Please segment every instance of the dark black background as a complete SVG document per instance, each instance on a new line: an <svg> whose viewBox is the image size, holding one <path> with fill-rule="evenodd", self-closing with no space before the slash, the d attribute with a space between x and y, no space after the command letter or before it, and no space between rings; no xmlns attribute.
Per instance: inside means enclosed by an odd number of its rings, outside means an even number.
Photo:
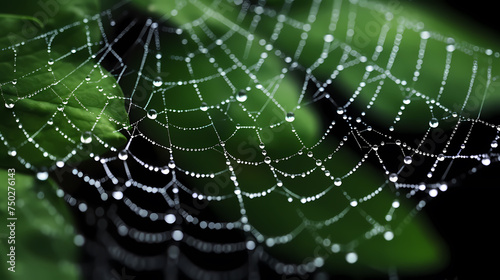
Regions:
<svg viewBox="0 0 500 280"><path fill-rule="evenodd" d="M500 196L499 170L500 164L497 162L475 174L467 176L456 188L439 196L426 207L425 211L449 247L451 256L451 264L445 272L428 279L499 279L499 266L500 258L498 254L500 249L498 220L500 212L500 204L498 200ZM439 1L423 0L425 1L412 1L416 3L420 2L428 9L436 8L440 11L451 11L461 17L465 17L478 24L479 32L493 36L492 40L498 40L500 36L500 24L498 18L498 10L493 1L444 1L438 6Z"/></svg>

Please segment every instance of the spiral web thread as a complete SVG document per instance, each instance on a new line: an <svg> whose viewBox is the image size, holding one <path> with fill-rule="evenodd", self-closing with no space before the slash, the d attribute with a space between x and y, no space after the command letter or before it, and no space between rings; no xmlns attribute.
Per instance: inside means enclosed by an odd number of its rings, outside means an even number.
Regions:
<svg viewBox="0 0 500 280"><path fill-rule="evenodd" d="M422 23L398 17L381 5L365 1L311 1L306 16L297 20L288 13L297 3L287 0L280 9L239 1L215 1L209 5L201 1L176 1L176 9L161 19L166 22L194 5L204 12L202 17L174 29L150 19L145 21L133 20L112 39L109 30L114 30L122 5L18 44L2 48L1 53L13 54L14 72L17 58L25 46L43 43L50 54L51 43L58 35L95 25L100 26L101 40L95 42L87 31L86 45L76 46L61 57L54 58L45 65L0 86L18 86L30 76L83 51L89 51L88 64L96 64L89 76L98 74L100 79L84 79L82 83L94 83L98 89L100 81L109 78L101 64L109 56L116 62L110 72L120 84L125 79L133 84L124 99L131 123L115 132L127 135L129 141L125 147L112 147L90 131L83 131L64 113L66 104L63 99L52 116L65 118L82 137L80 142L65 138L72 149L64 159L53 156L38 143L37 135L40 130L55 130L63 136L69 134L48 121L36 131L25 129L16 111L16 103L40 94L49 94L47 88L19 95L18 100L4 99L6 107L26 138L12 144L0 135L12 156L44 180L49 173L65 168L88 188L97 190L99 199L103 203L125 208L142 221L165 225L165 231L151 232L119 214L116 207L110 207L105 215L111 223L110 233L100 232L100 240L107 245L109 257L135 270L161 270L171 261L186 274L194 278L200 275L246 275L253 259L259 259L280 274L311 273L326 262L323 257L313 257L299 264L287 264L267 253L265 249L291 243L301 234L312 235L317 245L334 254L342 254L348 263L358 262L356 247L364 241L380 235L389 241L402 232L405 224L433 198L457 182L457 177L448 177L453 164L460 160L469 163L466 174L474 173L478 167L493 165L497 160L498 125L480 119L481 111L475 116L466 113L466 108L478 84L482 82L484 90L478 100L481 107L497 78L493 73L500 53L453 39L426 29ZM316 221L298 210L302 222L281 235L266 235L248 219L246 203L268 199L274 193L293 205L313 205L333 192L345 198L343 207ZM249 252L249 263L230 272L217 272L198 266L183 253L178 244L203 252L222 254ZM325 103L334 113L318 139L309 144L294 127L301 110ZM357 50L353 45L358 31L356 16L360 10L367 10L385 18L387 24L381 26L376 47L368 53ZM428 44L442 44L443 70L437 92L421 92L414 87L421 78ZM392 121L385 127L371 126L369 115L372 107L376 106L388 83L401 90L401 99ZM446 89L456 55L471 57L470 75L465 83L463 102L455 107L441 100L453 93ZM369 228L346 243L320 235L319 230L341 221L350 211L356 211ZM307 48L308 38L319 12L327 8L331 17L328 33L324 35L319 56L310 66L298 62ZM405 109L419 102L429 110L421 116L428 127L410 143L398 138L398 123L405 118ZM183 208L194 200L213 205L227 201L236 201L238 210L235 220L221 222ZM290 132L300 147L279 158L273 158L262 138L263 130L278 128ZM351 192L350 179L372 159L380 163L378 171L384 179L362 195ZM328 90L338 76L353 67L361 67L365 70L356 89L344 103ZM419 38L412 72L407 80L392 71L406 38ZM257 191L247 190L235 170L248 166L266 168L274 179ZM281 105L275 95L280 85L297 69L301 75L302 88L294 106ZM204 158L206 151L215 153L223 168L209 172L184 166L177 159L178 154L190 153ZM131 65L112 48L135 27L142 31L132 44L142 54L139 63ZM167 253L143 257L129 252L114 239L127 237L140 244L168 244ZM231 152L229 146L242 132L256 137L258 154L250 161ZM79 211L98 218L104 216L102 206L89 204L84 198L61 189L57 193ZM306 195L287 185L287 181L319 175L328 179L318 192ZM329 169L328 164L349 147L355 148L360 159L342 174ZM55 162L46 171L34 166L15 151L26 145L33 146L44 157ZM237 242L215 242L203 240L196 231L242 231L246 237ZM379 207L387 209L386 215L379 220L363 210L363 204L378 199L380 192L393 192L393 201ZM192 184L204 184L223 176L230 177L231 191L215 195L196 190ZM421 148L445 122L450 132L439 150L428 152ZM101 176L66 164L77 154L83 154L101 168ZM291 55L274 45L289 28L299 39ZM165 157L153 162L133 150L134 143L151 146ZM286 65L272 77L258 75L270 56ZM412 166L415 156L424 158L423 173L401 179L405 166ZM392 218L399 210L401 200L416 197L414 207L395 225ZM169 96L186 88L196 95L184 104L168 103ZM111 151L105 155L85 154L85 144L97 141ZM386 163L395 160L393 156L377 152L384 147L394 147L404 162L398 168ZM161 209L136 202L139 197L160 196L165 202ZM184 133L193 137L206 137L199 146L189 145L170 135ZM184 55L171 54L161 39L164 35L175 39ZM209 82L224 83L226 90L215 98L204 91ZM257 40L256 29L270 21L275 23L269 38ZM268 107L277 108L279 119L269 125L260 119ZM163 180L153 182L134 176L134 167L158 175ZM467 149L469 141L477 132L489 135L478 149ZM81 69L77 67L73 73L53 73L54 81L48 89L62 83ZM361 112L351 110L361 94L372 97ZM288 171L279 164L301 158L301 171ZM267 99L259 108L246 108L248 103L256 94ZM234 50L227 42L234 39L246 41L245 50ZM340 140L330 145L326 154L316 153L317 147L325 145L332 136ZM217 21L225 30L218 36L210 29L208 21ZM233 72L241 73L249 83L244 87L230 77ZM158 141L146 128L151 124L164 135ZM314 73L322 67L330 68L330 77L325 79ZM232 115L233 107L246 115L246 125ZM143 84L151 85L150 94L142 99L138 97ZM194 113L202 122L184 125L180 120L188 119ZM194 61L204 61L211 70L200 73ZM222 117L232 131L219 131L218 119ZM343 21L348 26L346 34L340 35L336 28ZM185 76L164 75L184 67ZM262 54L255 62L249 58L256 49ZM236 21L231 21L226 13L237 13ZM398 21L395 31L388 23ZM96 116L95 123L107 115ZM383 47L392 40L392 48ZM381 61L382 55L388 55L387 61ZM148 61L154 67L146 71ZM153 96L162 96L154 102ZM345 130L335 128L345 126Z"/></svg>

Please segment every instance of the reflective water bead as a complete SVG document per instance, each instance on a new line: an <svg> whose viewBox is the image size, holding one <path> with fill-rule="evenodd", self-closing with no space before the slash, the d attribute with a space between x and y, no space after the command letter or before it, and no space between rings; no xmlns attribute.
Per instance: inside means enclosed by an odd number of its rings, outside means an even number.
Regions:
<svg viewBox="0 0 500 280"><path fill-rule="evenodd" d="M481 163L485 166L487 166L491 164L491 160L490 157L486 156L484 156L481 161Z"/></svg>
<svg viewBox="0 0 500 280"><path fill-rule="evenodd" d="M342 185L342 181L341 178L335 178L334 183L335 186L341 186Z"/></svg>
<svg viewBox="0 0 500 280"><path fill-rule="evenodd" d="M112 194L113 198L115 198L117 200L121 200L123 197L123 192L119 191L114 191Z"/></svg>
<svg viewBox="0 0 500 280"><path fill-rule="evenodd" d="M9 98L9 100L8 98L5 102L5 106L7 109L11 109L14 108L15 104L14 100Z"/></svg>
<svg viewBox="0 0 500 280"><path fill-rule="evenodd" d="M48 60L48 65L53 65L54 64L54 60L52 58Z"/></svg>
<svg viewBox="0 0 500 280"><path fill-rule="evenodd" d="M9 148L8 153L8 155L13 157L17 155L17 150L16 152L15 148Z"/></svg>
<svg viewBox="0 0 500 280"><path fill-rule="evenodd" d="M356 263L358 259L358 255L354 252L350 252L346 254L346 258L345 256L347 262L351 264Z"/></svg>
<svg viewBox="0 0 500 280"><path fill-rule="evenodd" d="M434 128L438 127L439 123L439 122L436 118L432 118L429 122L429 126L432 128Z"/></svg>
<svg viewBox="0 0 500 280"><path fill-rule="evenodd" d="M207 103L203 102L202 101L200 108L200 110L205 111L209 110L208 109L208 107Z"/></svg>
<svg viewBox="0 0 500 280"><path fill-rule="evenodd" d="M160 76L156 77L153 81L153 85L156 87L158 87L162 86L163 82L161 77Z"/></svg>
<svg viewBox="0 0 500 280"><path fill-rule="evenodd" d="M440 154L437 156L437 160L440 161L444 161L445 159L445 158L444 154Z"/></svg>
<svg viewBox="0 0 500 280"><path fill-rule="evenodd" d="M174 169L176 166L175 162L172 160L168 163L168 167L171 169Z"/></svg>
<svg viewBox="0 0 500 280"><path fill-rule="evenodd" d="M286 115L285 120L288 122L293 122L295 120L295 116L293 112L288 112Z"/></svg>
<svg viewBox="0 0 500 280"><path fill-rule="evenodd" d="M236 100L240 102L245 102L247 99L248 98L247 93L245 90L241 90L237 93L236 98Z"/></svg>
<svg viewBox="0 0 500 280"><path fill-rule="evenodd" d="M405 156L404 159L404 163L407 164L411 164L412 162L412 157L410 156Z"/></svg>
<svg viewBox="0 0 500 280"><path fill-rule="evenodd" d="M46 181L49 177L49 176L48 172L44 171L40 172L39 171L36 175L36 178L41 181Z"/></svg>
<svg viewBox="0 0 500 280"><path fill-rule="evenodd" d="M498 143L497 140L493 140L491 143L491 148L497 148L498 147Z"/></svg>
<svg viewBox="0 0 500 280"><path fill-rule="evenodd" d="M323 39L324 39L324 41L329 43L333 41L334 40L334 36L330 34L326 34Z"/></svg>
<svg viewBox="0 0 500 280"><path fill-rule="evenodd" d="M389 180L392 182L397 182L398 180L398 175L395 173L391 173L389 176Z"/></svg>
<svg viewBox="0 0 500 280"><path fill-rule="evenodd" d="M88 131L84 131L86 132L83 132L80 138L80 141L84 144L88 144L92 142L92 132Z"/></svg>
<svg viewBox="0 0 500 280"><path fill-rule="evenodd" d="M271 163L271 158L268 156L267 155L264 159L264 163L269 164Z"/></svg>
<svg viewBox="0 0 500 280"><path fill-rule="evenodd" d="M166 175L170 173L170 170L168 166L165 166L161 168L161 173Z"/></svg>
<svg viewBox="0 0 500 280"><path fill-rule="evenodd" d="M147 116L148 118L153 120L157 118L157 114L158 115L156 110L155 109L151 109L147 112Z"/></svg>
<svg viewBox="0 0 500 280"><path fill-rule="evenodd" d="M118 158L123 161L127 160L128 158L128 154L127 150L123 150L118 153Z"/></svg>

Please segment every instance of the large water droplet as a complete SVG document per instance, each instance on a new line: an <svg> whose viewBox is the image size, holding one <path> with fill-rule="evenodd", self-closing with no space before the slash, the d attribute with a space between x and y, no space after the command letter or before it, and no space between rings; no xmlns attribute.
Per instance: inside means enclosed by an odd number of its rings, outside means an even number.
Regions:
<svg viewBox="0 0 500 280"><path fill-rule="evenodd" d="M203 102L202 101L200 108L200 110L205 111L209 110L208 109L208 107L207 103Z"/></svg>
<svg viewBox="0 0 500 280"><path fill-rule="evenodd" d="M342 181L341 178L335 178L334 183L335 186L341 186L342 185Z"/></svg>
<svg viewBox="0 0 500 280"><path fill-rule="evenodd" d="M48 172L44 171L40 172L39 171L36 175L37 179L41 181L43 181L47 180L49 176Z"/></svg>
<svg viewBox="0 0 500 280"><path fill-rule="evenodd" d="M168 163L168 167L171 169L174 169L176 166L175 162L172 160Z"/></svg>
<svg viewBox="0 0 500 280"><path fill-rule="evenodd" d="M7 109L11 109L14 108L15 104L14 100L9 98L9 100L8 98L5 102L5 106Z"/></svg>
<svg viewBox="0 0 500 280"><path fill-rule="evenodd" d="M347 262L351 264L356 263L358 259L358 255L354 252L350 252L346 254L346 258L345 256Z"/></svg>
<svg viewBox="0 0 500 280"><path fill-rule="evenodd" d="M83 132L80 138L80 141L84 144L90 144L92 141L92 132L88 131L84 131L86 132Z"/></svg>
<svg viewBox="0 0 500 280"><path fill-rule="evenodd" d="M439 123L439 122L436 118L432 118L429 122L429 126L432 128L434 128L438 127Z"/></svg>
<svg viewBox="0 0 500 280"><path fill-rule="evenodd" d="M118 158L123 161L127 160L128 158L128 154L127 150L123 150L118 153Z"/></svg>
<svg viewBox="0 0 500 280"><path fill-rule="evenodd" d="M491 143L491 148L497 148L498 147L498 143L497 140L493 140Z"/></svg>
<svg viewBox="0 0 500 280"><path fill-rule="evenodd" d="M117 200L121 200L123 197L123 192L119 191L114 191L112 194L113 198L115 198Z"/></svg>
<svg viewBox="0 0 500 280"><path fill-rule="evenodd" d="M487 166L491 164L491 160L489 156L484 156L481 161L481 163L485 166Z"/></svg>
<svg viewBox="0 0 500 280"><path fill-rule="evenodd" d="M271 163L271 158L268 156L267 155L264 159L264 163L269 164Z"/></svg>
<svg viewBox="0 0 500 280"><path fill-rule="evenodd" d="M392 182L397 182L398 180L398 175L395 173L391 173L389 176L389 180Z"/></svg>
<svg viewBox="0 0 500 280"><path fill-rule="evenodd" d="M161 173L166 175L170 173L170 170L168 166L165 166L161 168Z"/></svg>
<svg viewBox="0 0 500 280"><path fill-rule="evenodd" d="M237 93L236 98L236 100L240 102L245 102L247 99L248 98L247 93L245 90L241 90Z"/></svg>
<svg viewBox="0 0 500 280"><path fill-rule="evenodd" d="M16 152L15 148L9 148L8 153L8 155L13 157L17 155L17 150Z"/></svg>
<svg viewBox="0 0 500 280"><path fill-rule="evenodd" d="M412 157L410 156L405 156L404 159L404 163L407 164L411 164L412 162Z"/></svg>
<svg viewBox="0 0 500 280"><path fill-rule="evenodd" d="M293 112L288 112L286 115L285 120L288 122L293 122L295 120L295 116Z"/></svg>
<svg viewBox="0 0 500 280"><path fill-rule="evenodd" d="M156 110L155 109L151 109L147 112L147 116L148 118L153 120L157 118L157 114L158 115Z"/></svg>
<svg viewBox="0 0 500 280"><path fill-rule="evenodd" d="M53 65L54 63L54 59L50 58L48 61L48 65Z"/></svg>
<svg viewBox="0 0 500 280"><path fill-rule="evenodd" d="M159 77L156 77L153 81L153 85L156 87L161 87L163 83L162 78L158 76Z"/></svg>

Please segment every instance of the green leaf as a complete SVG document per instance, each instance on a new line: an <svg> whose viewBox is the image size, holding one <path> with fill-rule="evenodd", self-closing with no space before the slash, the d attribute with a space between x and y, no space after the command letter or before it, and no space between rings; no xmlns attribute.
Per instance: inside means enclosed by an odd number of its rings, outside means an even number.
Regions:
<svg viewBox="0 0 500 280"><path fill-rule="evenodd" d="M0 207L0 216L7 225L11 222L7 218L15 217L15 227L10 228L3 225L0 230L0 247L2 251L0 258L1 263L0 278L5 279L20 280L31 279L35 276L40 279L79 279L78 250L73 241L75 234L72 217L64 200L56 195L57 186L51 181L39 182L31 176L0 170L0 179L4 184L0 198L0 202L4 207ZM15 255L15 273L7 269L11 267L10 258L7 254ZM9 181L15 181L14 190L7 188ZM7 201L14 201L15 205L8 211ZM9 215L9 211L13 211L14 215Z"/></svg>
<svg viewBox="0 0 500 280"><path fill-rule="evenodd" d="M28 15L36 16L43 12L46 17L38 17L45 27L40 29L33 25L31 21L23 20L23 16L0 17L2 28L0 36L0 87L1 99L5 105L0 107L0 117L3 121L0 125L0 133L3 144L0 148L0 160L3 167L13 167L4 165L11 164L6 151L19 160L20 165L37 170L53 167L56 161L77 162L82 160L81 154L85 155L89 153L100 154L123 144L126 138L117 131L128 124L128 120L120 87L116 86L116 80L90 54L99 53L101 34L97 21L84 18L99 12L98 1L75 1L70 5L45 6L40 9L31 9L34 5L25 5L29 9L21 9L18 2L7 5L6 12L24 11ZM91 131L93 142L86 144L81 142L81 135ZM50 1L37 4L49 5Z"/></svg>

